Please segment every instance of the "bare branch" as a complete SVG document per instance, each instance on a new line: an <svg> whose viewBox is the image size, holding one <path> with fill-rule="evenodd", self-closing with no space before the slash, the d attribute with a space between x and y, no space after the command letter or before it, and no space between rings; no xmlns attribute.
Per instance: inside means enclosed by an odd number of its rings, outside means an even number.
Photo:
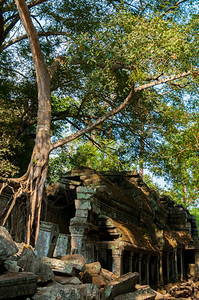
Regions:
<svg viewBox="0 0 199 300"><path fill-rule="evenodd" d="M33 1L28 4L28 8L30 8L36 6L38 4L40 4L44 2L47 2L47 0L35 0L37 1Z"/></svg>
<svg viewBox="0 0 199 300"><path fill-rule="evenodd" d="M138 92L136 91L141 91L157 85L169 82L180 78L185 77L189 75L193 72L193 70L189 70L191 71L181 73L181 74L170 76L172 77L168 77L161 79L159 79L149 83L143 85L136 88L135 91Z"/></svg>
<svg viewBox="0 0 199 300"><path fill-rule="evenodd" d="M20 41L28 38L28 37L25 33L25 35L20 36L11 40L0 47L0 52L1 52L10 46ZM66 35L69 33L65 32L51 31L47 32L39 32L37 33L39 37L45 36L46 37L54 35L60 36L61 35Z"/></svg>
<svg viewBox="0 0 199 300"><path fill-rule="evenodd" d="M170 10L174 10L175 9L182 3L188 1L186 0L182 0L180 1L179 1L170 7L165 11L163 15L164 15L170 11Z"/></svg>

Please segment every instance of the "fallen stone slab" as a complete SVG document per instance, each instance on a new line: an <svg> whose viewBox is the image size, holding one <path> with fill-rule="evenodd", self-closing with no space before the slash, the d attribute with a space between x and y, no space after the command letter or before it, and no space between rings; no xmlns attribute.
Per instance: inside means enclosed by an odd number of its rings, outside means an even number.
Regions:
<svg viewBox="0 0 199 300"><path fill-rule="evenodd" d="M108 282L112 280L114 280L118 278L118 276L117 276L113 273L103 268L101 268L100 275L103 277L106 282Z"/></svg>
<svg viewBox="0 0 199 300"><path fill-rule="evenodd" d="M139 273L135 272L133 273L129 272L116 279L111 281L105 285L104 290L102 294L102 300L111 300L115 298L116 296L132 292L133 291L135 291L135 286L139 278Z"/></svg>
<svg viewBox="0 0 199 300"><path fill-rule="evenodd" d="M85 267L85 271L91 274L92 275L96 275L100 274L101 268L101 264L98 262L93 262L95 263L86 264Z"/></svg>
<svg viewBox="0 0 199 300"><path fill-rule="evenodd" d="M65 285L65 286L58 283L54 283L49 286L41 288L38 288L38 290L36 294L31 298L34 300L63 300L86 300L87 295L87 291L86 286L82 284L80 285L69 285L71 284ZM93 300L95 299L90 299Z"/></svg>
<svg viewBox="0 0 199 300"><path fill-rule="evenodd" d="M73 265L75 269L76 269L82 272L85 270L86 259L80 254L74 254L72 255L66 255L61 257L61 260L67 262L69 264Z"/></svg>
<svg viewBox="0 0 199 300"><path fill-rule="evenodd" d="M49 266L41 262L42 261L38 258L36 256L32 250L30 249L25 248L20 258L18 259L17 264L19 267L23 268L25 272L31 272L38 276L38 281L44 283L49 281L54 277L54 273L53 272Z"/></svg>
<svg viewBox="0 0 199 300"><path fill-rule="evenodd" d="M9 257L13 255L18 252L18 249L15 243L12 238L8 232L5 227L1 226L0 227L0 265Z"/></svg>
<svg viewBox="0 0 199 300"><path fill-rule="evenodd" d="M16 273L7 272L6 274L0 276L0 299L10 299L18 297L33 295L37 290L37 277L35 274L22 272Z"/></svg>
<svg viewBox="0 0 199 300"><path fill-rule="evenodd" d="M72 264L68 264L68 262L59 259L44 257L41 260L41 262L50 267L52 271L56 273L57 274L61 274L71 276L76 276L79 272Z"/></svg>
<svg viewBox="0 0 199 300"><path fill-rule="evenodd" d="M130 293L125 293L127 294L120 295L114 298L114 300L152 300L156 299L156 292L151 289L150 287L146 287L144 288L140 289Z"/></svg>
<svg viewBox="0 0 199 300"><path fill-rule="evenodd" d="M57 282L61 284L82 284L82 283L77 277L73 277L59 276L55 276L53 280L53 281Z"/></svg>

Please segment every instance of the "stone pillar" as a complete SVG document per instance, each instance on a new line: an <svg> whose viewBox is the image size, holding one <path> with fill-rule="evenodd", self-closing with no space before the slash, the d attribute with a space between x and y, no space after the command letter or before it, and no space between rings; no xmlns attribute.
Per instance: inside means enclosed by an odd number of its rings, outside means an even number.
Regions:
<svg viewBox="0 0 199 300"><path fill-rule="evenodd" d="M52 223L48 222L41 222L37 241L35 249L35 253L39 259L40 258L45 256L52 257L53 255L59 233L59 229L57 224Z"/></svg>
<svg viewBox="0 0 199 300"><path fill-rule="evenodd" d="M196 249L195 252L195 276L199 276L199 249Z"/></svg>
<svg viewBox="0 0 199 300"><path fill-rule="evenodd" d="M174 252L174 259L175 273L175 280L178 280L178 272L177 257L177 249L175 249Z"/></svg>
<svg viewBox="0 0 199 300"><path fill-rule="evenodd" d="M157 278L157 283L159 287L160 285L160 280L159 267L159 256L157 256L156 260L156 264Z"/></svg>
<svg viewBox="0 0 199 300"><path fill-rule="evenodd" d="M142 255L140 252L139 257L139 284L141 284L142 276L141 277L142 273L141 275L142 271Z"/></svg>
<svg viewBox="0 0 199 300"><path fill-rule="evenodd" d="M129 272L133 272L133 260L134 252L130 252L129 265Z"/></svg>
<svg viewBox="0 0 199 300"><path fill-rule="evenodd" d="M176 280L175 269L175 252L173 252L172 255L172 280L175 281Z"/></svg>
<svg viewBox="0 0 199 300"><path fill-rule="evenodd" d="M122 275L122 259L123 255L122 254L122 250L118 249L112 249L112 271L115 275L120 276Z"/></svg>
<svg viewBox="0 0 199 300"><path fill-rule="evenodd" d="M159 281L161 286L164 285L163 274L163 265L162 256L163 254L160 250L159 263L159 269L160 281Z"/></svg>
<svg viewBox="0 0 199 300"><path fill-rule="evenodd" d="M170 254L171 253L167 252L167 257L166 255L167 262L166 260L167 266L167 283L171 282L170 281L170 275L169 277L170 273L169 275L170 271L170 264L169 257L170 259Z"/></svg>
<svg viewBox="0 0 199 300"><path fill-rule="evenodd" d="M73 254L77 253L81 254L87 259L86 255L85 242L85 238L86 238L85 234L88 228L88 225L79 223L72 223L70 227L69 227L71 234L71 254Z"/></svg>
<svg viewBox="0 0 199 300"><path fill-rule="evenodd" d="M183 277L183 268L184 270L183 263L183 252L184 251L180 250L180 279L182 282L184 278Z"/></svg>
<svg viewBox="0 0 199 300"><path fill-rule="evenodd" d="M57 242L53 255L53 257L61 256L65 256L66 254L70 254L70 234L64 234L60 233L58 237Z"/></svg>
<svg viewBox="0 0 199 300"><path fill-rule="evenodd" d="M149 285L149 279L150 281L149 274L149 267L150 257L148 254L146 262L146 284Z"/></svg>

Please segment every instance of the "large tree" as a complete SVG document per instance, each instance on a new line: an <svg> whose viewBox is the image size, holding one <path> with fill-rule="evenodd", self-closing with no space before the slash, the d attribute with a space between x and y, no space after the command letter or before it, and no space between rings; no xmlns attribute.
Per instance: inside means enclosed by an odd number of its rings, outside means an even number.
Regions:
<svg viewBox="0 0 199 300"><path fill-rule="evenodd" d="M38 99L35 143L26 173L18 179L1 179L4 183L2 189L8 184L16 188L13 200L3 220L4 225L18 197L24 194L27 199L27 222L26 243L34 243L37 238L39 227L42 199L48 170L49 154L55 149L97 128L104 122L108 122L130 105L134 107L138 106L144 92L157 86L156 91L160 91L160 87L172 82L179 85L185 80L192 82L192 75L197 76L196 62L197 52L195 34L196 21L189 22L185 25L169 18L165 18L164 14L140 16L129 10L111 10L111 18L106 18L91 35L85 30L75 35L73 41L69 46L65 46L69 54L65 56L58 56L49 68L43 56L39 42L37 31L33 22L27 5L24 0L15 0L18 12L14 20L20 17L27 35L22 35L21 39L28 37L30 44L37 82ZM80 82L85 92L81 94L82 98L79 109L83 107L90 111L90 119L85 117L85 122L80 124L81 129L72 134L51 143L51 86L53 79L60 66L62 62L62 72L72 72L78 65L78 71L81 76ZM36 1L28 4L33 5L47 1ZM84 75L89 72L89 81ZM71 98L64 98L70 102Z"/></svg>

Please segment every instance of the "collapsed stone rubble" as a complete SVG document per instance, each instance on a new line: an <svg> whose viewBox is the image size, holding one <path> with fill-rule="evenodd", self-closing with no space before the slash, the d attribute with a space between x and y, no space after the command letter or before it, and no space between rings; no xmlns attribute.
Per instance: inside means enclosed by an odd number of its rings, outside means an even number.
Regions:
<svg viewBox="0 0 199 300"><path fill-rule="evenodd" d="M46 199L43 203L40 229L36 247L32 249L23 244L25 225L23 221L26 207L24 199L18 206L16 202L12 215L5 226L12 232L13 239L17 242L18 251L10 236L6 241L10 241L10 252L6 252L9 247L0 245L0 271L5 278L6 271L17 274L32 274L31 280L35 280L32 299L94 299L114 299L118 300L129 299L171 299L178 298L197 299L198 295L197 280L199 276L199 251L198 232L196 219L181 205L176 204L169 196L160 195L146 185L136 172L97 172L88 168L79 167L63 175L57 183L46 188ZM6 187L0 197L0 210L6 207L11 191ZM176 282L180 283L165 290L160 290L160 293L153 290ZM129 289L127 282L132 276L134 280ZM4 235L6 231L4 227L1 240L5 241ZM120 293L116 292L116 285ZM38 290L35 294L35 285ZM192 284L186 285L185 281ZM190 278L195 280L189 282ZM30 275L26 280L30 280ZM123 282L125 287L123 292Z"/></svg>
<svg viewBox="0 0 199 300"><path fill-rule="evenodd" d="M148 285L142 285L138 284L139 278L139 273L135 272L131 272L118 276L103 268L99 262L87 263L85 258L80 254L68 255L58 258L54 258L44 257L40 259L35 255L34 250L23 243L22 245L18 244L19 248L24 247L19 252L16 245L7 231L4 227L0 227L0 247L1 245L0 260L1 267L0 276L0 299L53 300L61 299L80 300L144 300L189 299L199 299L199 282L190 279L186 282L181 282L177 284L169 284L158 292L154 290Z"/></svg>

